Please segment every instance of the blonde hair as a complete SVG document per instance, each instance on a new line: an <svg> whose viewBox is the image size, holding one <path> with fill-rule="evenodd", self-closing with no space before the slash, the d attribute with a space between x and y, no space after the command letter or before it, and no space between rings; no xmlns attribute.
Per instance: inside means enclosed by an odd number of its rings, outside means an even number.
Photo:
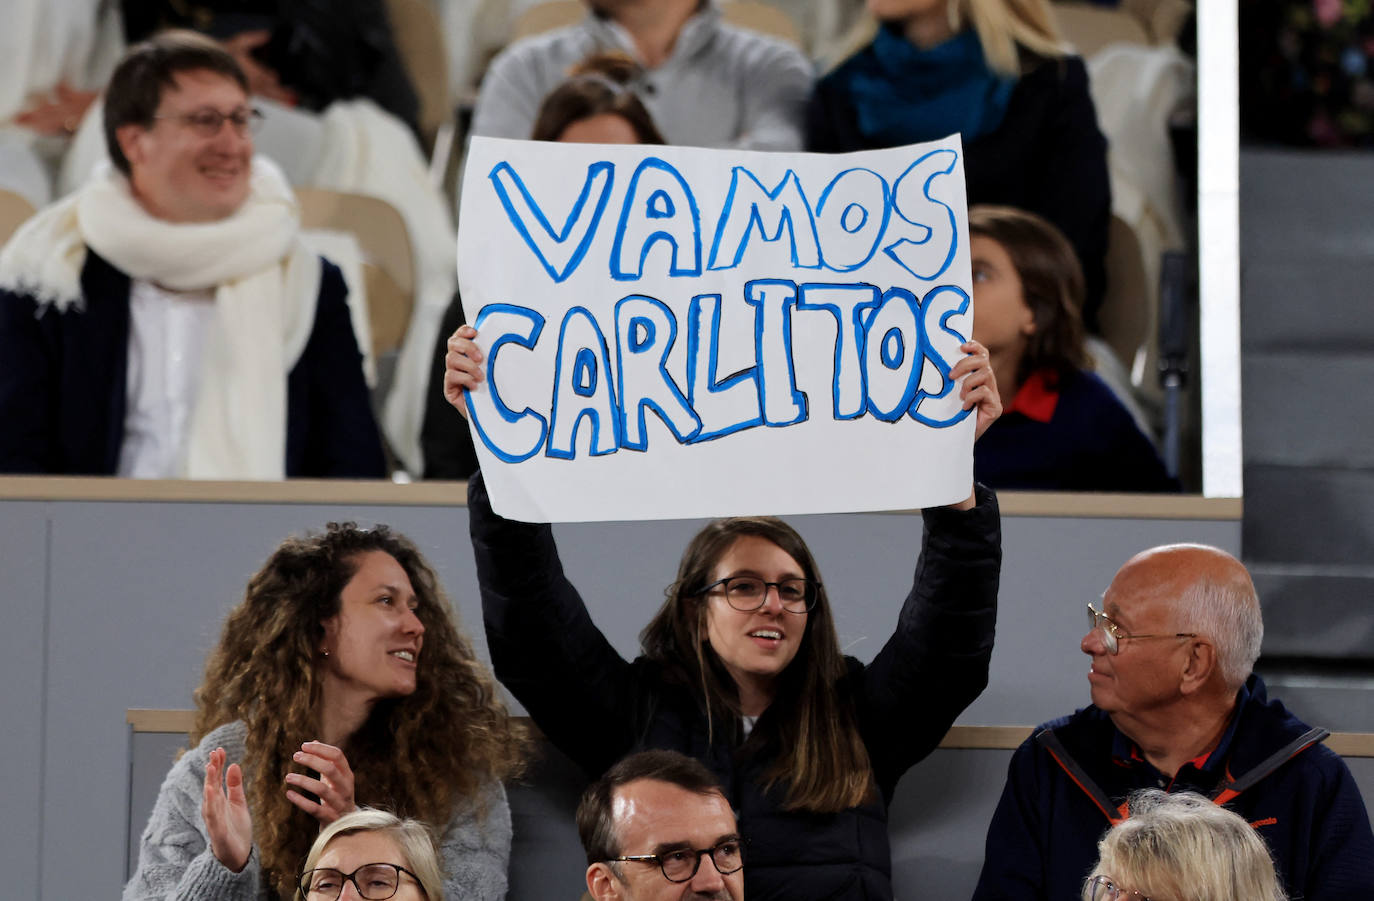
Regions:
<svg viewBox="0 0 1374 901"><path fill-rule="evenodd" d="M1059 30L1048 0L949 0L947 9L952 32L956 33L971 26L977 34L988 67L1002 75L1016 77L1022 75L1021 48L1047 58L1059 58L1068 54L1070 48ZM879 26L878 20L866 12L839 43L841 50L834 59L837 64L871 42Z"/></svg>
<svg viewBox="0 0 1374 901"><path fill-rule="evenodd" d="M1181 901L1285 901L1286 897L1267 847L1255 831L1242 817L1193 792L1166 793L1152 788L1130 796L1130 817L1110 830L1099 844L1099 859L1084 887L1083 900L1091 899L1092 876L1105 875L1120 887L1130 889L1152 898L1166 898Z"/></svg>
<svg viewBox="0 0 1374 901"><path fill-rule="evenodd" d="M303 873L313 869L331 841L335 838L362 832L380 832L392 839L400 849L405 859L403 864L416 878L428 901L443 901L442 873L433 837L425 824L413 819L403 820L384 810L361 807L337 819L321 831L308 852L303 868ZM304 901L298 882L296 898Z"/></svg>
<svg viewBox="0 0 1374 901"><path fill-rule="evenodd" d="M993 70L1005 75L1015 76L1021 73L1020 48L1024 48L1042 56L1056 58L1066 55L1066 45L1060 34L1047 0L953 0L948 7L953 30L957 32L970 25L977 33L987 63Z"/></svg>

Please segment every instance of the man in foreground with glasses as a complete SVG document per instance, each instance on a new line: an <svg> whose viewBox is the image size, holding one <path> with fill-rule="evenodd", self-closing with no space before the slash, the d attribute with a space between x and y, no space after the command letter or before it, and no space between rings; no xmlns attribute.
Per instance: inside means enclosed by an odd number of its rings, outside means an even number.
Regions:
<svg viewBox="0 0 1374 901"><path fill-rule="evenodd" d="M1252 672L1263 634L1260 605L1248 573L1239 561L1219 549L1198 545L1169 545L1133 556L1116 574L1098 607L1088 604L1089 629L1080 647L1093 660L1088 674L1092 706L1043 725L1014 753L1004 791L988 832L985 861L974 901L1044 901L1081 896L1102 832L1130 817L1130 793L1144 789L1197 792L1241 815L1268 845L1290 897L1314 899L1363 898L1374 875L1374 837L1358 787L1341 758L1320 743L1329 732L1309 727L1267 696L1262 680Z"/></svg>
<svg viewBox="0 0 1374 901"><path fill-rule="evenodd" d="M111 77L104 106L105 137L110 159L79 191L30 218L0 254L0 472L269 480L292 476L383 476L386 469L340 273L304 246L299 234L299 209L277 167L252 153L256 111L248 103L247 80L232 56L211 40L190 32L168 32L130 49Z"/></svg>
<svg viewBox="0 0 1374 901"><path fill-rule="evenodd" d="M652 750L632 754L618 763L585 790L577 811L577 824L589 865L585 874L588 891L595 901L743 901L743 851L735 816L715 777L699 762L673 750Z"/></svg>

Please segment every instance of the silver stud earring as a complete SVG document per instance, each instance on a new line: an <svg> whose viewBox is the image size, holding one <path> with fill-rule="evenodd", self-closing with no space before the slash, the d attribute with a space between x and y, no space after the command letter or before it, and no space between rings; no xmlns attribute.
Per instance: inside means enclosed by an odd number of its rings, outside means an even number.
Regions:
<svg viewBox="0 0 1374 901"><path fill-rule="evenodd" d="M322 649L323 653L323 656L327 658L329 657L329 651L326 647L325 649Z"/></svg>

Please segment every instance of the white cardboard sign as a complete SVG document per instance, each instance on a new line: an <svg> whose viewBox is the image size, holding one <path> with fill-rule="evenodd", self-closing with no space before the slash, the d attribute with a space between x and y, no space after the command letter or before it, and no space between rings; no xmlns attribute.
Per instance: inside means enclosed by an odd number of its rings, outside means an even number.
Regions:
<svg viewBox="0 0 1374 901"><path fill-rule="evenodd" d="M592 521L899 509L958 502L971 490L973 425L948 374L973 326L962 147L955 135L940 142L843 155L769 153L677 147L585 145L473 138L467 159L458 237L458 275L466 317L478 330L486 381L468 396L470 422L493 507L506 517L528 521Z"/></svg>

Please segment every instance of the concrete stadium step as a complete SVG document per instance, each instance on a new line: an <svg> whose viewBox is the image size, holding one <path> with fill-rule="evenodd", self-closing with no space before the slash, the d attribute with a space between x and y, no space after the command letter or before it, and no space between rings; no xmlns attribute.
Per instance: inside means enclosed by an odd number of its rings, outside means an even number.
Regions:
<svg viewBox="0 0 1374 901"><path fill-rule="evenodd" d="M1277 657L1374 662L1374 580L1374 565L1342 565L1265 564L1252 562L1249 567L1262 603L1265 623L1264 655Z"/></svg>
<svg viewBox="0 0 1374 901"><path fill-rule="evenodd" d="M1370 393L1374 383L1374 354L1329 353L1318 355L1302 350L1266 351L1247 350L1242 356L1242 396L1244 435L1244 456L1247 464L1360 468L1374 468L1374 403Z"/></svg>
<svg viewBox="0 0 1374 901"><path fill-rule="evenodd" d="M1350 469L1247 464L1244 473L1245 509L1242 533L1242 550L1247 563L1294 563L1351 566L1369 562L1374 541L1374 472Z"/></svg>
<svg viewBox="0 0 1374 901"><path fill-rule="evenodd" d="M1288 708L1309 724L1341 732L1374 732L1374 680L1366 676L1333 676L1289 669L1285 666L1273 667L1262 657L1256 669L1265 680L1268 694L1281 700Z"/></svg>
<svg viewBox="0 0 1374 901"><path fill-rule="evenodd" d="M1243 309L1242 341L1246 348L1298 347L1374 348L1374 318L1367 302L1374 278L1374 155L1265 149L1242 151L1240 162L1240 191Z"/></svg>
<svg viewBox="0 0 1374 901"><path fill-rule="evenodd" d="M1360 259L1326 259L1310 257L1300 260L1284 254L1245 260L1242 266L1242 346L1246 353L1284 348L1302 348L1313 352L1362 351L1374 353L1374 320L1368 300L1374 291L1374 247Z"/></svg>

